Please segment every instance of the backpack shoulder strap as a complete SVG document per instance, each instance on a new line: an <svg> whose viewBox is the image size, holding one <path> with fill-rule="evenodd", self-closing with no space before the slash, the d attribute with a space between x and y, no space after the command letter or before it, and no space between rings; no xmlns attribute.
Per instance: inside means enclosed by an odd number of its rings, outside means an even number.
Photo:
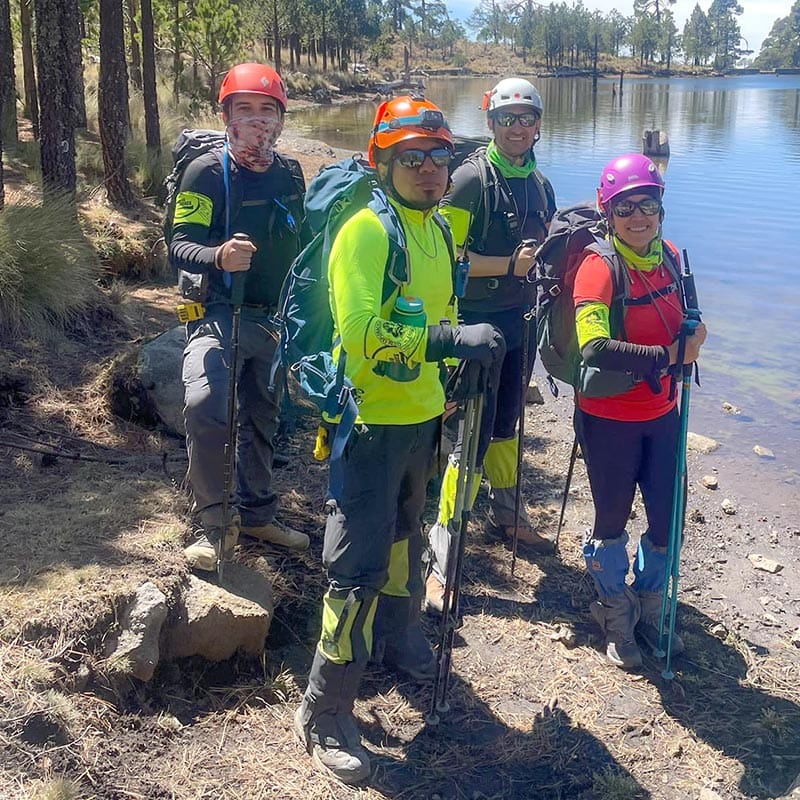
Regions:
<svg viewBox="0 0 800 800"><path fill-rule="evenodd" d="M497 177L493 168L486 156L486 148L478 148L468 160L475 168L480 179L481 189L478 207L483 206L483 220L479 242L473 242L472 249L476 252L481 253L485 245L492 216L499 204L499 191ZM491 190L492 196L492 202L488 203L488 196Z"/></svg>
<svg viewBox="0 0 800 800"><path fill-rule="evenodd" d="M306 191L305 178L300 163L295 159L283 155L276 152L275 157L280 166L288 171L294 185L295 191L288 199L291 200L298 199L302 199Z"/></svg>
<svg viewBox="0 0 800 800"><path fill-rule="evenodd" d="M668 270L675 284L680 287L682 283L681 272L681 267L680 260L677 249L671 241L663 240L664 248L664 263ZM678 292L682 302L683 304L683 292Z"/></svg>
<svg viewBox="0 0 800 800"><path fill-rule="evenodd" d="M443 216L437 211L433 216L433 220L440 230L447 246L451 264L451 277L453 297L456 297L457 263L457 257L454 240L449 226Z"/></svg>
<svg viewBox="0 0 800 800"><path fill-rule="evenodd" d="M609 269L612 282L612 301L609 311L609 325L612 336L621 336L623 340L626 339L624 324L624 318L626 311L625 299L630 296L630 281L628 273L619 255L610 243L604 239L598 239L595 243L590 245L585 249L602 257Z"/></svg>
<svg viewBox="0 0 800 800"><path fill-rule="evenodd" d="M405 283L409 281L408 266L408 256L404 231L402 225L384 192L380 188L374 187L368 206L382 223L387 235L389 248L384 278L381 305L385 304L390 297Z"/></svg>
<svg viewBox="0 0 800 800"><path fill-rule="evenodd" d="M433 219L439 228L442 234L446 244L452 261L456 259L455 245L451 230L448 224L442 215L437 210L433 215Z"/></svg>
<svg viewBox="0 0 800 800"><path fill-rule="evenodd" d="M539 214L543 223L548 217L551 208L555 208L555 199L552 193L552 187L548 181L538 168L533 171L533 182L537 189L540 198L542 211Z"/></svg>

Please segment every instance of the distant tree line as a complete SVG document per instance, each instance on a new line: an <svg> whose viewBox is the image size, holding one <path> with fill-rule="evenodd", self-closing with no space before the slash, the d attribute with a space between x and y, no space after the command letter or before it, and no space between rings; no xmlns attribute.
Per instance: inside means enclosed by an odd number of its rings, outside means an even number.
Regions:
<svg viewBox="0 0 800 800"><path fill-rule="evenodd" d="M796 0L787 16L776 21L769 35L762 45L761 52L753 64L760 69L793 68L800 68L800 0Z"/></svg>

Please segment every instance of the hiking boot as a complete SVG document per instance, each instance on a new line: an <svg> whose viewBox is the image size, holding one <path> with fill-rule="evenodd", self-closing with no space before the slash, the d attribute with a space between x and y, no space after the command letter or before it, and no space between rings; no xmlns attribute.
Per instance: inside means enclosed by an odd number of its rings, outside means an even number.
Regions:
<svg viewBox="0 0 800 800"><path fill-rule="evenodd" d="M360 734L354 718L351 713L327 713L306 722L307 713L305 700L295 713L293 723L294 733L312 757L312 761L319 770L329 774L346 784L356 784L369 777L371 770L369 754L361 744Z"/></svg>
<svg viewBox="0 0 800 800"><path fill-rule="evenodd" d="M297 551L304 551L308 549L310 541L306 534L292 529L280 523L274 521L265 525L257 526L241 526L241 534L267 543Z"/></svg>
<svg viewBox="0 0 800 800"><path fill-rule="evenodd" d="M425 611L432 614L436 613L443 614L444 596L445 588L433 572L426 579Z"/></svg>
<svg viewBox="0 0 800 800"><path fill-rule="evenodd" d="M594 601L590 607L590 613L606 635L606 658L615 666L625 669L632 669L642 666L642 654L635 640L634 630L639 618L639 599L632 590L626 587L623 593Z"/></svg>
<svg viewBox="0 0 800 800"><path fill-rule="evenodd" d="M222 559L224 561L232 558L239 534L239 516L235 515L225 530L222 526L210 526L199 531L196 537L184 550L184 554L191 568L203 571L212 572L216 570L220 554L220 543L223 539L223 531L225 531Z"/></svg>
<svg viewBox="0 0 800 800"><path fill-rule="evenodd" d="M659 643L659 630L662 600L662 594L658 592L638 592L641 610L640 618L635 630L640 637L651 649L656 656L661 650ZM685 652L685 643L677 632L673 631L671 651L671 656L678 656ZM665 623L665 631L663 652L666 651L667 644L668 622L668 614Z"/></svg>
<svg viewBox="0 0 800 800"><path fill-rule="evenodd" d="M552 554L555 549L553 541L538 534L530 522L524 518L520 518L518 529L518 542L523 544L535 552L543 554ZM496 520L494 515L490 509L488 516L488 522L490 527L505 537L513 541L515 528L515 524L499 524Z"/></svg>

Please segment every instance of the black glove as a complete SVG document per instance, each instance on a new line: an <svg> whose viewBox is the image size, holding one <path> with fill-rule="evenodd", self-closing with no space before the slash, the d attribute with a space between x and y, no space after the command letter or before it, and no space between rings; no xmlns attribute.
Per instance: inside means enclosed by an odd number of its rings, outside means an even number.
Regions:
<svg viewBox="0 0 800 800"><path fill-rule="evenodd" d="M473 360L462 360L456 369L450 376L445 388L446 400L459 403L469 398L484 394L491 388L489 383L495 371L483 366L480 362Z"/></svg>
<svg viewBox="0 0 800 800"><path fill-rule="evenodd" d="M438 361L452 357L464 360L474 360L486 367L490 367L501 362L506 352L506 345L502 332L487 322L471 325L460 325L452 328L449 324L429 326L425 357L425 361Z"/></svg>

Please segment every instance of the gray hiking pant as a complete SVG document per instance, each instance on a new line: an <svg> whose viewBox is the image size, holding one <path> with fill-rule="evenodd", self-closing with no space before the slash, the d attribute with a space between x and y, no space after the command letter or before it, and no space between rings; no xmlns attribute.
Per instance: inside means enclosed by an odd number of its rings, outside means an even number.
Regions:
<svg viewBox="0 0 800 800"><path fill-rule="evenodd" d="M422 562L423 540L422 523L429 466L435 447L440 425L439 417L422 423L403 425L371 425L353 433L344 455L344 487L334 511L327 517L323 551L323 564L327 571L329 587L324 599L323 625L320 648L328 658L338 662L355 661L365 664L371 652L374 601L378 594L410 599L419 606L423 593Z"/></svg>
<svg viewBox="0 0 800 800"><path fill-rule="evenodd" d="M214 305L206 309L206 318L187 324L187 343L183 355L184 414L189 462L187 480L192 496L192 514L203 528L221 524L225 465L225 447L228 436L228 407L230 382L232 308L226 305ZM237 440L234 496L230 502L240 512L242 525L259 526L273 521L279 500L272 489L273 448L272 438L277 429L280 398L280 380L274 393L269 390L270 373L277 344L277 334L266 313L253 313L243 308L240 326L237 378Z"/></svg>

